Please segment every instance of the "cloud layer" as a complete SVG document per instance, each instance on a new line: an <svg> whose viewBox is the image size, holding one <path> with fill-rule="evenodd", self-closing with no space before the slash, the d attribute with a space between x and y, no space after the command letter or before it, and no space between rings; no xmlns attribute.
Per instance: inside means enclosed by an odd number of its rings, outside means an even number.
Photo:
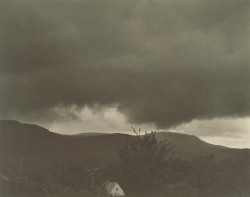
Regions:
<svg viewBox="0 0 250 197"><path fill-rule="evenodd" d="M147 123L154 124L159 128L167 128L197 119L209 119L219 117L245 117L250 115L250 35L250 1L244 0L237 1L233 0L224 1L212 0L153 0L44 0L35 1L25 0L2 0L0 10L0 119L12 119L18 117L36 120L51 121L66 117L75 118L70 109L73 105L80 110L87 106L96 110L107 107L117 106L118 111L123 113L130 122L140 124ZM58 108L67 110L65 114L58 113Z"/></svg>

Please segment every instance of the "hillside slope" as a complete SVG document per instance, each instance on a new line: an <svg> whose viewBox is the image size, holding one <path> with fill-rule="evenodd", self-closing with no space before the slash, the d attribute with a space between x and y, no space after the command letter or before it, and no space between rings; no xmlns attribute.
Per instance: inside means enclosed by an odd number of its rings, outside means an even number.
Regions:
<svg viewBox="0 0 250 197"><path fill-rule="evenodd" d="M61 135L49 131L41 127L34 125L23 124L15 121L0 121L0 160L1 164L14 163L18 163L21 159L41 165L46 165L60 168L89 167L93 167L100 166L115 162L117 158L116 150L123 144L126 143L128 139L133 138L132 136L117 134L105 135L93 137L82 137Z"/></svg>
<svg viewBox="0 0 250 197"><path fill-rule="evenodd" d="M12 164L17 165L21 161L43 166L51 166L59 168L91 168L103 166L116 162L118 159L117 150L130 141L135 139L135 136L123 134L115 134L91 136L82 137L62 135L51 132L48 130L35 125L23 124L16 121L11 121L5 120L0 122L0 165L4 166ZM170 144L172 153L173 156L189 160L204 155L212 153L216 159L222 159L228 157L235 157L240 155L249 150L232 149L213 145L206 143L195 136L173 133L163 133L157 133L156 137L160 141L165 141Z"/></svg>
<svg viewBox="0 0 250 197"><path fill-rule="evenodd" d="M250 150L248 149L237 149L229 148L222 146L210 144L206 142L203 141L197 137L193 135L182 134L178 133L168 132L159 132L155 135L158 141L163 141L171 145L172 153L175 157L178 157L182 159L188 160L205 155L213 154L216 160L220 160L224 159L228 157L238 157L245 153L246 152L250 152Z"/></svg>

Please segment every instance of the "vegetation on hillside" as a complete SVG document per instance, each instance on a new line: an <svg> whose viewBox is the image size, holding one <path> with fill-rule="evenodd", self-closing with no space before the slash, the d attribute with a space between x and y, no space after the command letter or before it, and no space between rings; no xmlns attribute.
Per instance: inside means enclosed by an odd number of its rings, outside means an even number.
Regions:
<svg viewBox="0 0 250 197"><path fill-rule="evenodd" d="M189 141L186 143L184 134L179 146L177 142L179 136L175 135L176 141L171 140L159 141L159 135L155 132L143 135L135 131L137 136L120 135L120 134L91 137L82 137L62 136L33 125L25 125L15 122L0 122L0 197L66 197L70 196L99 197L106 196L105 185L106 180L118 182L125 192L127 197L161 197L165 196L178 197L248 197L250 193L250 150L236 150L213 146L203 143L197 138L188 137ZM196 154L191 154L191 158L177 156L176 147L187 154L196 147ZM198 155L200 147L202 153Z"/></svg>
<svg viewBox="0 0 250 197"><path fill-rule="evenodd" d="M119 150L120 162L121 173L119 177L125 188L130 192L136 194L145 193L151 196L160 189L165 177L166 173L167 161L166 159L168 155L169 151L165 143L158 143L155 137L155 133L147 134L147 133L141 137L138 133L137 140L127 145L122 149Z"/></svg>
<svg viewBox="0 0 250 197"><path fill-rule="evenodd" d="M175 197L242 197L246 197L250 195L250 154L246 151L239 155L238 159L236 160L230 157L222 160L215 160L213 153L195 158L191 161L178 159L174 159L170 157L171 153L171 149L165 143L157 142L155 132L141 136L137 136L137 140L119 150L120 159L120 163L117 167L112 166L106 174L112 174L113 180L119 180L121 184L127 192L128 196L137 197L147 197L145 196L158 197L168 196ZM116 169L116 174L114 173L114 169Z"/></svg>

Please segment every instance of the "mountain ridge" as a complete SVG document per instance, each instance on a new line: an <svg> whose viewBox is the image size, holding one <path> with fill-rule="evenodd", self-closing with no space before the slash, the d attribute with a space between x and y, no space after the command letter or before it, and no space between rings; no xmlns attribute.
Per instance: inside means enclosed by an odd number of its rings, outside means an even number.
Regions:
<svg viewBox="0 0 250 197"><path fill-rule="evenodd" d="M118 156L117 152L120 148L136 139L136 137L131 135L118 133L114 134L81 137L73 135L63 135L52 132L42 127L35 125L26 124L15 121L2 120L0 123L0 161L13 162L18 162L21 156L25 158L26 162L33 163L39 163L39 165L57 166L58 168L67 167L73 168L76 167L98 167L107 165L118 162ZM197 157L210 154L213 154L216 159L220 160L229 157L236 157L246 151L250 151L249 149L244 150L240 149L235 149L209 144L201 140L197 136L175 133L170 133L160 132L155 134L158 141L166 141L170 145L173 155L177 158L187 160L191 160Z"/></svg>

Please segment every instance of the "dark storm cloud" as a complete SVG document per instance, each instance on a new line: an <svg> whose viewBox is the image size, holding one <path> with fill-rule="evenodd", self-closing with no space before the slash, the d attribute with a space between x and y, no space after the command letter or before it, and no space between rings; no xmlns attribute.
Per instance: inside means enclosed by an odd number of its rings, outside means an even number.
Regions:
<svg viewBox="0 0 250 197"><path fill-rule="evenodd" d="M57 107L66 109L73 105L81 108L87 105L93 107L97 104L104 107L118 105L118 110L126 116L131 123L153 123L160 128L166 128L196 119L208 119L218 117L242 117L250 115L250 68L249 64L250 36L250 2L242 0L237 1L199 0L186 1L182 0L158 0L154 1L128 0L54 0L36 1L22 0L18 1L10 0L3 0L0 7L0 118L3 119L21 116L35 119L46 118L47 121L60 118L54 109Z"/></svg>

